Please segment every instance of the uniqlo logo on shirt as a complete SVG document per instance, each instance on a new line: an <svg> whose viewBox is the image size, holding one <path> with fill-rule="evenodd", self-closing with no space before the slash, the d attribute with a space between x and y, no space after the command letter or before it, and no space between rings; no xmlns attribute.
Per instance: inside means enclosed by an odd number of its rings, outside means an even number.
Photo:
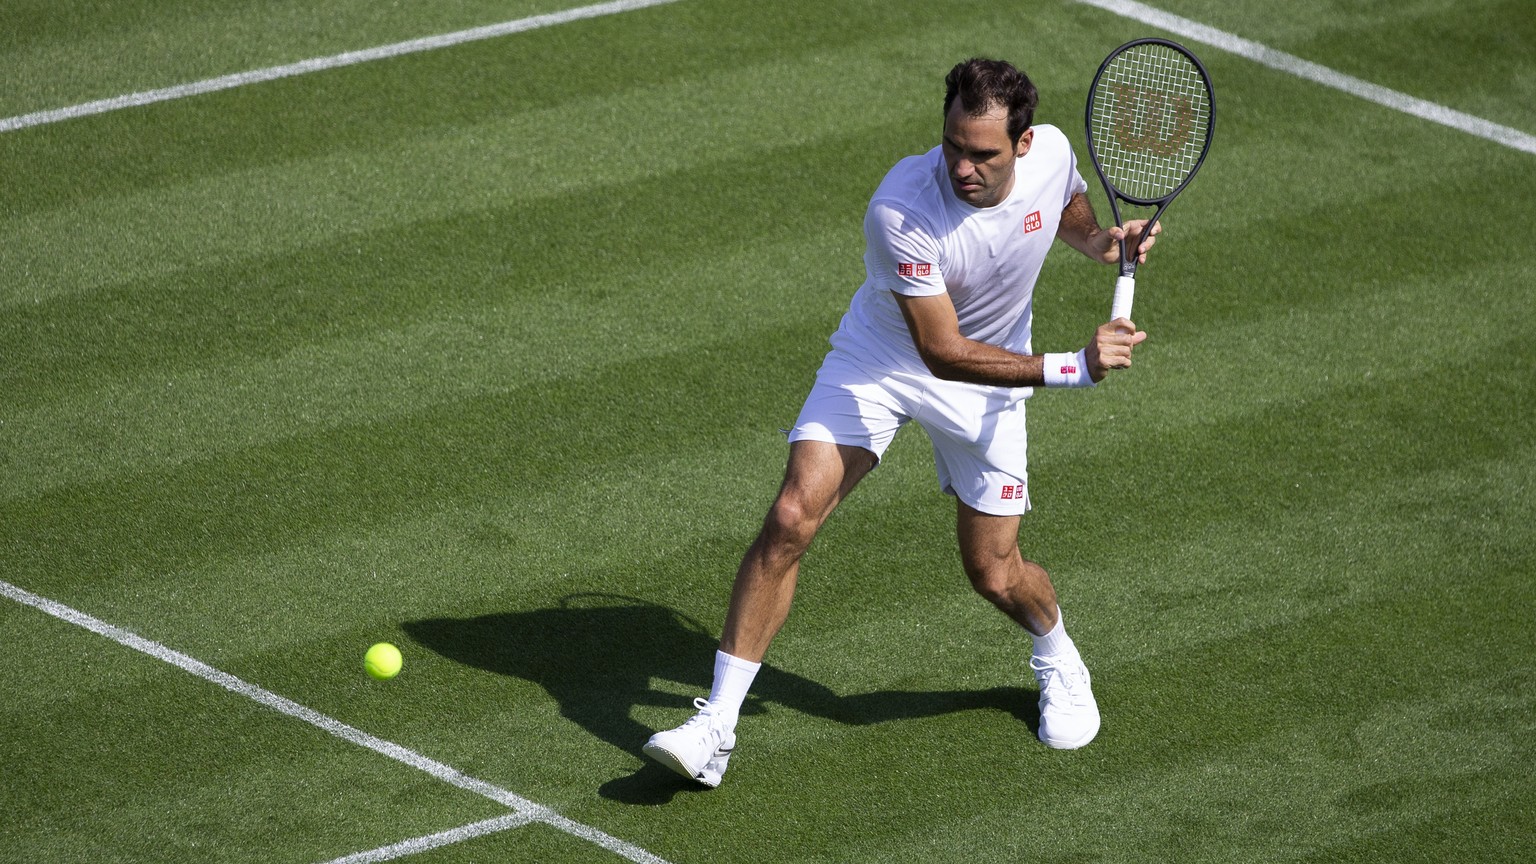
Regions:
<svg viewBox="0 0 1536 864"><path fill-rule="evenodd" d="M1022 485L1005 485L1001 487L1001 500L1024 500L1026 493L1026 486Z"/></svg>
<svg viewBox="0 0 1536 864"><path fill-rule="evenodd" d="M926 277L931 275L932 264L928 263L898 263L897 267L898 275L905 277Z"/></svg>
<svg viewBox="0 0 1536 864"><path fill-rule="evenodd" d="M1042 221L1039 211L1034 211L1026 216L1023 225L1023 231L1026 235L1042 227Z"/></svg>

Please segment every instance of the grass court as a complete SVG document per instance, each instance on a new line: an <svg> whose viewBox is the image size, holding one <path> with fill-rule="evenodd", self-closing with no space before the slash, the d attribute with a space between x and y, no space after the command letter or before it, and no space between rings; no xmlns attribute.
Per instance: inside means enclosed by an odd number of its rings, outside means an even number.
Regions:
<svg viewBox="0 0 1536 864"><path fill-rule="evenodd" d="M678 1L0 133L0 862L753 862L1520 862L1536 832L1536 435L1536 294L1527 233L1536 153L1425 120L1082 2ZM646 735L682 721L705 690L732 574L781 478L788 427L863 271L860 220L869 195L893 161L938 143L943 73L972 54L1016 60L1041 88L1039 121L1064 128L1084 161L1082 107L1096 65L1117 44L1151 34L1185 41L1212 71L1218 108L1215 148L1138 275L1136 368L1091 391L1043 391L1031 403L1031 499L1021 546L1053 574L1105 717L1088 749L1055 753L1036 742L1027 639L966 586L924 435L911 428L829 524L805 560L797 604L756 685L724 786L698 791L640 757ZM10 0L0 11L0 117L9 118L577 8L576 1ZM1155 1L1156 8L1420 100L1536 135L1536 18L1517 0ZM1036 350L1075 351L1108 311L1114 273L1059 247L1035 294ZM405 671L387 684L363 676L362 653L376 640L401 646ZM1084 160L1100 219L1110 211Z"/></svg>

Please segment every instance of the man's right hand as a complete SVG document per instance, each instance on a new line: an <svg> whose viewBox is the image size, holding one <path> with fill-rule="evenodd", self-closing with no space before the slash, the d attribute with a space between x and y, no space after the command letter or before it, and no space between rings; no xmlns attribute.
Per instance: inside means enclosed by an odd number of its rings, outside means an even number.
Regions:
<svg viewBox="0 0 1536 864"><path fill-rule="evenodd" d="M1137 331L1133 322L1125 318L1119 318L1099 326L1085 349L1085 358L1091 378L1096 383L1102 380L1110 370L1130 368L1132 364L1132 349L1147 338L1146 331Z"/></svg>

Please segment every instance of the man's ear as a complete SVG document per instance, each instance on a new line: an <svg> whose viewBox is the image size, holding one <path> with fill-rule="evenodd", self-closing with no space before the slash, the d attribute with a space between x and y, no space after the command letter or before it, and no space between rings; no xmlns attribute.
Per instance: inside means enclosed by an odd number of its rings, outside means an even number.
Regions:
<svg viewBox="0 0 1536 864"><path fill-rule="evenodd" d="M1016 158L1021 158L1027 154L1032 144L1033 130L1032 127L1023 131L1016 148Z"/></svg>

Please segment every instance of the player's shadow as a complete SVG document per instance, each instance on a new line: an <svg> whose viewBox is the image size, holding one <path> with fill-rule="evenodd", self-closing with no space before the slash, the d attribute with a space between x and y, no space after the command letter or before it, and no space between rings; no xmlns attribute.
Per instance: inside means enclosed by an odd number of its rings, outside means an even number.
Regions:
<svg viewBox="0 0 1536 864"><path fill-rule="evenodd" d="M404 623L403 628L415 642L449 659L500 674L518 677L542 686L557 702L562 714L604 742L635 753L654 730L631 717L635 705L691 709L692 697L653 689L654 678L677 683L679 690L708 695L717 640L702 625L667 607L634 598L600 594L568 595L557 607L464 618L438 618ZM759 713L766 702L854 726L932 716L972 709L994 709L1012 713L1033 730L1038 729L1038 711L1031 693L1019 687L998 687L985 690L885 691L842 696L817 682L764 663L742 714ZM683 781L663 768L649 764L635 775L610 782L601 789L603 796L632 803L655 803L669 799Z"/></svg>

